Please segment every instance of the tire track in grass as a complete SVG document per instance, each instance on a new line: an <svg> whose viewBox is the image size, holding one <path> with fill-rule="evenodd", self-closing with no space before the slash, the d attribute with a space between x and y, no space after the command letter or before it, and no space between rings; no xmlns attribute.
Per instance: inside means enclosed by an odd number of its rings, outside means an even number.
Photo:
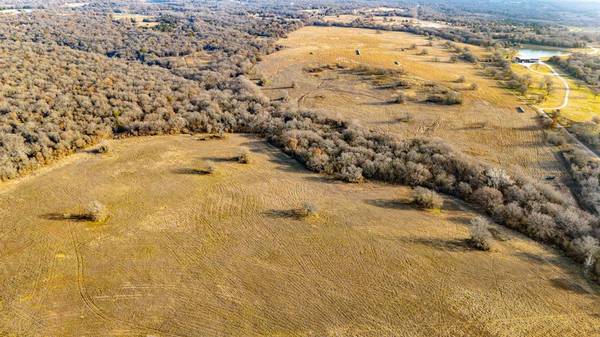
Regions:
<svg viewBox="0 0 600 337"><path fill-rule="evenodd" d="M77 264L77 277L78 289L80 297L89 311L90 311L103 320L108 321L114 321L114 319L109 318L94 302L87 292L85 287L84 264L83 258L80 252L78 240L76 238L74 232L72 228L70 228L70 235L72 240L72 244L76 258ZM70 225L71 227L74 225Z"/></svg>
<svg viewBox="0 0 600 337"><path fill-rule="evenodd" d="M69 230L73 247L77 262L77 281L79 294L87 309L93 313L97 317L104 321L111 323L117 323L126 325L133 334L137 335L149 331L162 334L166 336L172 336L181 337L181 335L176 334L160 329L149 327L144 327L140 326L135 323L128 320L120 319L111 316L99 307L88 293L85 284L85 278L84 269L85 265L83 257L79 248L80 244L78 239L73 229L74 224L70 224Z"/></svg>

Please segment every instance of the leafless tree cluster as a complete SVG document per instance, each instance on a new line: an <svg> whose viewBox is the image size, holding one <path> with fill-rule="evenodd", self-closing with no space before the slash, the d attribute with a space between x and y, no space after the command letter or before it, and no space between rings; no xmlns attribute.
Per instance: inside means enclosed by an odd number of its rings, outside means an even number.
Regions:
<svg viewBox="0 0 600 337"><path fill-rule="evenodd" d="M578 186L578 191L577 195L580 202L583 206L595 214L600 215L600 161L596 160L585 153L580 151L571 151L564 154L570 164L570 168L571 174Z"/></svg>
<svg viewBox="0 0 600 337"><path fill-rule="evenodd" d="M568 129L575 134L576 134L579 139L585 142L585 143L600 152L600 118L596 117L594 120L586 122L577 123L573 123Z"/></svg>

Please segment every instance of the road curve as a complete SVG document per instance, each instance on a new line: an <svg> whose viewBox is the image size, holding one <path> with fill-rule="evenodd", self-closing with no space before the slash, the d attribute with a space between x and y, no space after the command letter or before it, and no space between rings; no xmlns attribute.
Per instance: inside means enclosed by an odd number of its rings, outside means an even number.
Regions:
<svg viewBox="0 0 600 337"><path fill-rule="evenodd" d="M540 60L539 64L543 65L549 68L551 72L551 76L557 77L562 83L565 89L565 92L562 104L560 106L551 108L541 108L539 109L545 110L549 109L554 110L562 109L567 107L569 102L570 91L570 87L568 83L553 67L546 63ZM532 71L537 72L537 71L532 70Z"/></svg>
<svg viewBox="0 0 600 337"><path fill-rule="evenodd" d="M571 92L570 87L567 81L551 66L543 61L540 61L537 63L545 66L551 70L551 74L544 73L531 69L531 65L522 64L532 72L544 75L548 75L556 77L561 81L565 89L565 94L561 105L556 107L546 108L542 108L535 106L533 106L537 109L547 117L550 118L545 110L558 110L566 108L568 106L570 93ZM563 126L561 124L557 124L557 128L563 131L571 140L573 142L577 144L590 156L597 159L600 159L600 157L597 153L582 142L574 135L570 132Z"/></svg>

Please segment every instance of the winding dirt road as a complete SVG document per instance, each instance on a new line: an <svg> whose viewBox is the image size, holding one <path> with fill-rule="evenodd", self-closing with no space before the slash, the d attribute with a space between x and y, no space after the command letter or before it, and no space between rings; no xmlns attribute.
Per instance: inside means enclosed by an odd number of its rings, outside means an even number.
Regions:
<svg viewBox="0 0 600 337"><path fill-rule="evenodd" d="M543 108L535 106L538 110L545 114L548 118L547 110L558 110L563 109L567 107L569 103L569 99L571 91L570 87L567 81L551 66L543 61L540 61L536 64L540 64L545 66L552 72L549 74L540 72L533 69L530 67L534 64L522 64L531 71L538 74L551 76L556 77L561 81L565 89L565 93L561 105L554 107L547 108ZM600 159L599 155L576 137L563 126L557 123L557 128L564 130L564 132L573 142L577 144L590 156L597 159ZM594 50L598 51L595 47Z"/></svg>

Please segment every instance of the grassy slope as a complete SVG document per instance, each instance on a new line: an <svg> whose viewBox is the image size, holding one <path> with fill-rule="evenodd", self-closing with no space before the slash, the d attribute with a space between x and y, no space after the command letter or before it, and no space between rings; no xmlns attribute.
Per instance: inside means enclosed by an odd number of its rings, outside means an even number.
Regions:
<svg viewBox="0 0 600 337"><path fill-rule="evenodd" d="M579 277L579 269L552 250L500 228L509 241L498 242L490 254L471 250L465 245L466 223L475 214L449 198L442 213L419 211L406 204L409 188L377 184L352 185L334 182L306 171L278 151L253 138L233 135L224 141L201 142L189 136L164 136L113 141L111 153L103 155L82 153L24 179L0 185L0 335L17 336L130 336L149 335L172 336L427 336L589 336L598 332L600 311L598 290ZM111 209L111 218L104 224L59 220L52 214L79 211L80 206L96 198ZM308 200L321 207L320 216L301 221L286 214ZM217 169L213 175L189 175L185 170L207 159L215 161ZM247 165L225 160L239 153L241 145L253 149L254 163Z"/></svg>
<svg viewBox="0 0 600 337"><path fill-rule="evenodd" d="M379 129L408 137L422 136L443 138L464 152L491 163L541 179L547 175L561 176L565 173L561 165L556 159L557 150L545 144L543 134L538 125L535 112L529 109L523 114L516 113L516 107L525 104L514 95L499 87L496 81L483 77L479 69L464 62L452 63L446 62L451 54L441 46L444 41L436 41L434 47L426 47L427 41L421 36L399 32L383 32L379 34L372 30L329 27L306 27L291 34L289 38L281 41L287 48L266 58L259 68L272 82L271 87L286 87L293 79L297 84L295 89L265 90L275 99L286 90L294 101L303 96L302 107L317 109L335 116L339 114L359 121L368 127ZM462 91L466 101L463 105L445 106L410 103L402 105L384 104L383 92L359 82L351 83L345 79L330 81L336 75L326 74L316 77L301 70L304 65L342 62L361 63L390 68L397 67L395 60L412 75L450 87L458 85L454 81L461 75L466 75L466 84L477 83L479 91ZM397 119L407 114L412 114L413 122L400 124ZM417 55L422 48L429 49L429 55L423 56ZM477 54L486 54L481 48L469 46ZM401 50L414 43L418 46L416 50ZM361 50L361 56L354 55L356 48ZM436 55L442 62L431 62Z"/></svg>

